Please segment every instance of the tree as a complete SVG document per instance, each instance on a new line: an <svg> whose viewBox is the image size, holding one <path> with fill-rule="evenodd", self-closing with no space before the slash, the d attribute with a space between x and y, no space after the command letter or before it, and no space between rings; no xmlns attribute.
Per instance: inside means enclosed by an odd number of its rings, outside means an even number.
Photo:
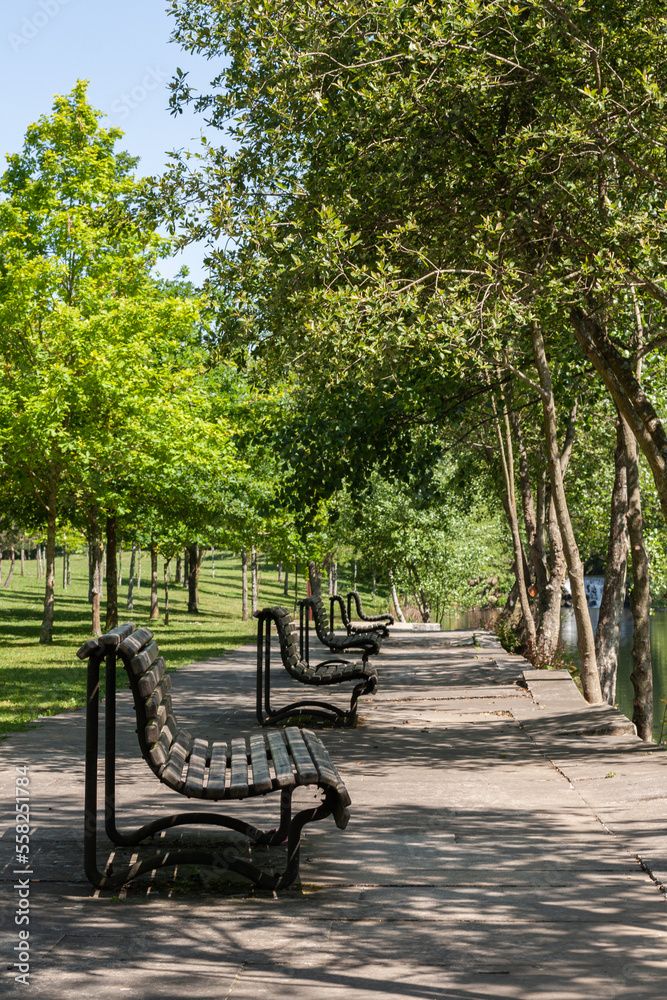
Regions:
<svg viewBox="0 0 667 1000"><path fill-rule="evenodd" d="M182 73L173 82L174 109L191 100L214 124L228 123L238 146L232 154L210 146L197 172L178 164L163 190L202 197L206 208L187 219L191 235L232 236L231 250L211 257L248 340L272 360L297 366L307 336L309 379L329 387L353 367L362 385L383 388L424 364L416 396L425 407L446 365L450 375L468 366L522 376L543 402L552 497L560 542L552 530L554 552L562 544L573 579L585 685L592 700L599 698L594 646L582 595L581 566L562 483L550 354L585 350L628 422L651 466L663 510L667 514L667 452L660 411L665 382L654 354L662 342L661 260L664 248L665 124L664 11L654 2L589 4L569 11L548 0L526 7L509 3L347 4L324 10L304 3L173 2L177 40L189 49L227 59L209 94L195 95ZM660 378L638 380L626 363L633 327L652 329L640 351ZM426 370L439 350L438 376Z"/></svg>
<svg viewBox="0 0 667 1000"><path fill-rule="evenodd" d="M51 642L54 610L54 564L58 509L70 482L85 461L79 447L82 427L89 422L94 401L85 394L86 375L99 348L88 340L93 328L100 333L99 315L110 301L134 295L145 281L160 241L152 226L143 226L135 208L137 185L131 173L135 163L127 154L113 151L121 132L100 128L98 115L87 102L85 84L79 82L70 95L55 98L52 115L29 127L22 152L8 157L8 167L0 182L4 198L0 205L0 349L4 360L2 415L4 458L12 474L22 477L42 507L47 530L45 609L39 641Z"/></svg>

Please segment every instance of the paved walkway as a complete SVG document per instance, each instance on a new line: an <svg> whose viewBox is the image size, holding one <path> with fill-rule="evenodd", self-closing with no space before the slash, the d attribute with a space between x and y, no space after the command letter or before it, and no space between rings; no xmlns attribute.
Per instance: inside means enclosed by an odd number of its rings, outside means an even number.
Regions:
<svg viewBox="0 0 667 1000"><path fill-rule="evenodd" d="M358 728L325 731L323 737L349 788L353 800L351 825L341 833L330 819L306 828L300 886L278 896L223 882L204 869L163 873L155 884L142 879L119 898L92 890L82 871L83 712L57 716L0 744L3 820L0 931L3 994L53 998L229 998L233 1000L460 1000L582 1000L594 997L657 1000L667 989L667 758L663 751L637 739L629 722L609 708L588 708L565 672L529 672L523 659L503 652L491 636L452 632L394 635L383 647L381 685L376 698L363 700ZM253 729L254 649L245 647L228 656L182 669L173 677L179 721L197 720L197 727L228 734ZM13 811L15 766L30 766L34 881L30 885L30 986L12 983L17 938ZM129 826L186 802L158 784L138 755L127 693L120 694L119 755L122 763L121 816ZM274 811L272 798L241 805L243 813ZM205 693L211 682L220 699L216 706Z"/></svg>

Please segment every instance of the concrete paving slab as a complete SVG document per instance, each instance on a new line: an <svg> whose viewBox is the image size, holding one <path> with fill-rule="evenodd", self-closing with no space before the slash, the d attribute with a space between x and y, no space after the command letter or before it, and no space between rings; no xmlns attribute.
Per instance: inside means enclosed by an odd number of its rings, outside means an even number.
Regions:
<svg viewBox="0 0 667 1000"><path fill-rule="evenodd" d="M659 974L644 973L643 981L625 979L621 984L613 972L591 975L579 970L569 973L561 968L557 970L517 970L516 964L506 959L476 972L454 973L439 968L433 969L422 965L397 967L389 963L368 962L361 968L351 968L343 964L336 970L315 967L310 971L247 967L241 971L230 994L230 1000L253 1000L280 995L290 1000L311 1000L314 994L326 1000L359 1000L372 997L376 1000L403 998L407 1000L486 1000L490 998L511 998L515 1000L588 1000L592 997L626 997L630 999L654 1000L663 982Z"/></svg>

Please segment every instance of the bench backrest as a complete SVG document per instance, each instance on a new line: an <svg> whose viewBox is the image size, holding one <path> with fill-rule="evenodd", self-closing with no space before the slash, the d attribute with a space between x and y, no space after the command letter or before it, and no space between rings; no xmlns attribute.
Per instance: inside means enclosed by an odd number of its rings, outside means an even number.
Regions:
<svg viewBox="0 0 667 1000"><path fill-rule="evenodd" d="M273 620L279 640L282 660L287 671L294 679L301 680L310 676L315 673L315 667L310 665L300 654L298 641L299 629L293 615L283 607L277 606L263 609L255 613L255 617L262 618L268 616Z"/></svg>
<svg viewBox="0 0 667 1000"><path fill-rule="evenodd" d="M348 632L351 625L351 621L343 599L341 595L332 595L330 598L330 611L329 626L331 631L334 631L335 606L337 603L340 609L341 619L344 627Z"/></svg>
<svg viewBox="0 0 667 1000"><path fill-rule="evenodd" d="M320 597L310 596L299 603L306 609L311 609L317 636L326 646L332 634L324 605Z"/></svg>
<svg viewBox="0 0 667 1000"><path fill-rule="evenodd" d="M153 771L159 776L161 768L167 760L170 747L179 728L172 708L171 679L150 628L135 629L131 622L101 637L99 641L102 646L115 648L127 672L133 697L137 723L137 733L142 754Z"/></svg>
<svg viewBox="0 0 667 1000"><path fill-rule="evenodd" d="M374 616L369 616L365 614L362 607L360 595L357 591L350 591L347 596L347 606L349 618L352 618L352 609L351 611L352 600L354 600L356 607L359 620L366 622L384 622L394 625L394 618L390 613Z"/></svg>

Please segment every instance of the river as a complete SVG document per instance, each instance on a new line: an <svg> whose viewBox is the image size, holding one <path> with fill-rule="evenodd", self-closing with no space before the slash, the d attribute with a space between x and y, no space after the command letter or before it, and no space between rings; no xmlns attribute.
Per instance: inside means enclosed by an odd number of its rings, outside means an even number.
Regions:
<svg viewBox="0 0 667 1000"><path fill-rule="evenodd" d="M662 699L667 699L667 609L654 611L651 620L651 633L654 691L654 738L659 740L666 703ZM632 718L633 692L630 676L632 669L632 659L631 655L633 624L630 610L625 608L621 630L617 691L616 696L618 707L628 718ZM566 656L578 666L578 656L576 644L577 631L572 609L566 609L562 618L561 639ZM474 610L466 613L448 615L443 622L443 628L469 628L482 627L484 614ZM596 627L599 613L597 609L590 609L592 624ZM667 721L662 739L667 740Z"/></svg>

